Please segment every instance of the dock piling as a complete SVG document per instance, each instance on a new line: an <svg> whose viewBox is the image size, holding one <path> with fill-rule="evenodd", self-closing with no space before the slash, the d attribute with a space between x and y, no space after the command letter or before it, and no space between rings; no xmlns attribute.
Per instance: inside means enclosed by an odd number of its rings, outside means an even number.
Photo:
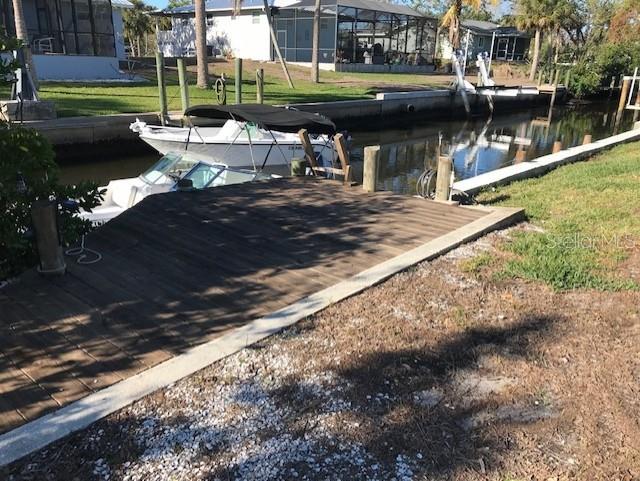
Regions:
<svg viewBox="0 0 640 481"><path fill-rule="evenodd" d="M446 156L439 156L438 162L436 182L436 189L435 200L445 202L450 200L451 183L452 165L452 160Z"/></svg>
<svg viewBox="0 0 640 481"><path fill-rule="evenodd" d="M238 104L242 103L242 58L235 57L235 103Z"/></svg>
<svg viewBox="0 0 640 481"><path fill-rule="evenodd" d="M36 241L39 260L39 264L38 271L43 275L61 275L65 273L66 269L62 247L60 242L57 219L57 215L58 205L56 200L50 200L38 200L34 202L31 208L31 215Z"/></svg>
<svg viewBox="0 0 640 481"><path fill-rule="evenodd" d="M590 134L585 134L583 141L583 145L586 145L592 143L592 135Z"/></svg>
<svg viewBox="0 0 640 481"><path fill-rule="evenodd" d="M264 100L264 69L260 68L256 70L256 97L257 103L262 104Z"/></svg>
<svg viewBox="0 0 640 481"><path fill-rule="evenodd" d="M363 183L363 190L366 192L372 193L376 191L380 156L380 146L377 145L373 146L366 146L364 149Z"/></svg>
<svg viewBox="0 0 640 481"><path fill-rule="evenodd" d="M157 50L156 55L156 66L158 87L159 93L160 115L161 123L165 125L168 115L167 103L166 88L166 82L164 72L164 66L165 68L163 52Z"/></svg>
<svg viewBox="0 0 640 481"><path fill-rule="evenodd" d="M624 111L629 94L631 79L624 79L622 83L621 92L617 112L617 116L621 117Z"/></svg>
<svg viewBox="0 0 640 481"><path fill-rule="evenodd" d="M350 182L351 170L349 154L344 137L342 134L339 133L334 136L334 144L341 164L341 168L344 173L345 184L348 184Z"/></svg>
<svg viewBox="0 0 640 481"><path fill-rule="evenodd" d="M553 145L552 153L556 153L561 151L562 149L562 142L560 141L555 141Z"/></svg>
<svg viewBox="0 0 640 481"><path fill-rule="evenodd" d="M189 106L188 78L187 77L186 66L184 58L180 57L181 58L177 58L177 64L179 83L181 95L181 104L184 112Z"/></svg>

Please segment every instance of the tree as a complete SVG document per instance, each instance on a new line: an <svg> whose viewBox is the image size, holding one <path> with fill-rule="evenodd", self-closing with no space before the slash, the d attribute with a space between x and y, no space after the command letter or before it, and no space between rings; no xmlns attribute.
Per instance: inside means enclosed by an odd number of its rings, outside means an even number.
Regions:
<svg viewBox="0 0 640 481"><path fill-rule="evenodd" d="M30 209L33 202L39 199L49 199L51 195L58 199L75 199L81 208L89 210L97 205L102 197L95 183L83 182L73 186L63 186L58 181L58 167L54 160L54 153L50 143L35 130L0 121L0 203L0 253L0 280L16 275L26 268L35 264L37 260L34 244L26 235L31 227ZM90 222L81 219L68 210L59 210L59 226L64 243L74 243L91 228ZM13 81L13 73L17 66L17 62L7 55L0 55L0 88ZM21 41L12 38L8 38L0 33L0 54L5 54L20 47Z"/></svg>
<svg viewBox="0 0 640 481"><path fill-rule="evenodd" d="M540 51L542 36L545 32L553 35L553 47L555 54L556 61L559 54L560 44L560 30L564 27L575 24L577 5L571 0L516 0L516 23L519 29L535 32L534 39L534 50L529 77L532 81L535 77L540 59Z"/></svg>
<svg viewBox="0 0 640 481"><path fill-rule="evenodd" d="M637 0L626 0L616 8L615 12L611 20L607 36L608 40L616 43L629 42L640 43L640 6Z"/></svg>
<svg viewBox="0 0 640 481"><path fill-rule="evenodd" d="M34 84L37 89L38 83L37 76L31 52L28 32L25 19L22 0L13 0L13 11L16 37L22 44L22 49L24 57L25 66L30 73Z"/></svg>
<svg viewBox="0 0 640 481"><path fill-rule="evenodd" d="M196 40L195 45L197 64L197 86L200 88L208 88L209 84L207 47L206 40L206 15L205 0L195 0L194 4L195 10L195 33Z"/></svg>
<svg viewBox="0 0 640 481"><path fill-rule="evenodd" d="M477 12L482 11L485 6L485 0L452 0L450 6L444 14L441 24L442 27L448 28L449 32L449 40L452 47L455 51L460 48L460 21L464 14L470 16L470 11ZM500 0L492 0L492 4L498 4Z"/></svg>
<svg viewBox="0 0 640 481"><path fill-rule="evenodd" d="M312 61L311 78L312 82L317 83L319 82L319 46L320 24L321 0L315 0L314 16L313 23L313 31L312 54Z"/></svg>
<svg viewBox="0 0 640 481"><path fill-rule="evenodd" d="M153 31L152 21L149 13L155 9L145 4L142 0L131 0L132 8L125 10L123 16L124 32L133 50L135 50L135 56L143 57L142 45L142 40L146 34Z"/></svg>

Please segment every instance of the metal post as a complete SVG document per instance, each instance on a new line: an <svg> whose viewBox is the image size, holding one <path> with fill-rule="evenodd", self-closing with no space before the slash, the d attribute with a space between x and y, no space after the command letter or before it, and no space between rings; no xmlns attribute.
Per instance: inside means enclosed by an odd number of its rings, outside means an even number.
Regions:
<svg viewBox="0 0 640 481"><path fill-rule="evenodd" d="M188 82L185 62L184 58L178 58L177 63L179 82L181 94L181 101L183 112L189 107L189 101Z"/></svg>
<svg viewBox="0 0 640 481"><path fill-rule="evenodd" d="M262 104L264 100L264 70L261 68L256 70L256 97L257 103Z"/></svg>
<svg viewBox="0 0 640 481"><path fill-rule="evenodd" d="M363 191L372 193L376 191L378 173L380 158L380 146L368 146L364 148L363 184Z"/></svg>
<svg viewBox="0 0 640 481"><path fill-rule="evenodd" d="M463 76L467 75L466 74L467 58L470 39L470 31L471 30L467 29L466 41L464 58L463 69Z"/></svg>
<svg viewBox="0 0 640 481"><path fill-rule="evenodd" d="M489 62L488 67L488 74L490 77L491 73L492 60L494 45L496 36L496 32L494 31L492 35L492 40L490 50Z"/></svg>
<svg viewBox="0 0 640 481"><path fill-rule="evenodd" d="M238 104L242 103L242 58L236 58L235 61L235 103Z"/></svg>
<svg viewBox="0 0 640 481"><path fill-rule="evenodd" d="M162 125L165 124L168 116L167 107L166 84L164 73L164 57L162 52L158 51L156 54L156 62L157 78L159 93L160 115Z"/></svg>

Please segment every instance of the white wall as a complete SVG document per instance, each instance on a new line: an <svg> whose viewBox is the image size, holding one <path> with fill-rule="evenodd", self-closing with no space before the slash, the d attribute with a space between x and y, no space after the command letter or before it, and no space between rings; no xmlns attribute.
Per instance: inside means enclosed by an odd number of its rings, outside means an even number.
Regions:
<svg viewBox="0 0 640 481"><path fill-rule="evenodd" d="M234 17L228 16L215 16L208 19L207 34L207 45L213 47L223 54L229 49L234 56L254 60L271 60L271 46L269 28L265 14L254 15L246 14ZM188 49L194 54L195 44L195 29L193 17L185 21L179 18L172 18L172 31L160 32L160 42L164 55L170 57L183 56Z"/></svg>
<svg viewBox="0 0 640 481"><path fill-rule="evenodd" d="M119 8L113 8L112 13L112 17L114 29L116 57L121 60L126 60L124 29L122 13L123 14L124 10Z"/></svg>
<svg viewBox="0 0 640 481"><path fill-rule="evenodd" d="M122 75L119 71L117 58L111 57L63 55L50 54L48 55L33 55L37 75L40 80L104 80L121 79Z"/></svg>

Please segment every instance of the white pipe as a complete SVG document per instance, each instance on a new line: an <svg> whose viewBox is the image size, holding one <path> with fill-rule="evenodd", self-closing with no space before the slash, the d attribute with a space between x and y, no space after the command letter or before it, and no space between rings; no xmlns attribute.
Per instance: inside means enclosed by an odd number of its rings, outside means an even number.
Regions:
<svg viewBox="0 0 640 481"><path fill-rule="evenodd" d="M496 32L494 31L492 35L492 40L489 55L488 71L490 75L490 71L491 73L492 58L494 46L496 36Z"/></svg>
<svg viewBox="0 0 640 481"><path fill-rule="evenodd" d="M471 30L467 29L466 42L464 58L463 69L462 68L463 78L466 74L467 59L470 37L470 31Z"/></svg>

